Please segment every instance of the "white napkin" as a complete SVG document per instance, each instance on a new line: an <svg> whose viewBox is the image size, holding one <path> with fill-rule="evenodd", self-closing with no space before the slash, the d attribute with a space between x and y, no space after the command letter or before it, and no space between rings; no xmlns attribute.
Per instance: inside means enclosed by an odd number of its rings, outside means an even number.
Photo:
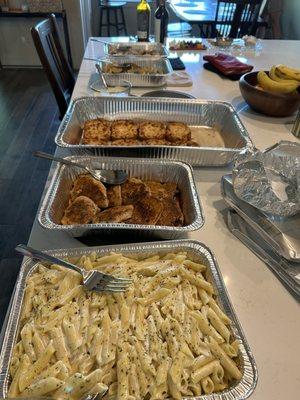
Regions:
<svg viewBox="0 0 300 400"><path fill-rule="evenodd" d="M167 86L183 86L181 87L188 86L192 86L193 84L191 76L185 71L174 71L171 75L167 77Z"/></svg>

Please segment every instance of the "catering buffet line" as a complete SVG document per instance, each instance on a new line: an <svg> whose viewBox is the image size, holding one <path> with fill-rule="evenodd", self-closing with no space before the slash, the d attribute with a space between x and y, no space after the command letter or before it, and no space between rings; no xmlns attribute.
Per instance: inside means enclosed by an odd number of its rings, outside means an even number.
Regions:
<svg viewBox="0 0 300 400"><path fill-rule="evenodd" d="M168 241L49 251L50 255L67 260L89 271L94 269L105 274L98 291L92 292L87 289L86 277L55 264L49 265L30 258L23 262L13 296L0 359L0 387L2 397L45 397L79 399L97 395L109 399L163 399L167 398L244 399L252 393L256 386L258 375L254 359L240 324L231 304L215 257L206 245L186 238L188 233L201 228L206 221L194 182L193 167L213 167L233 164L232 173L223 177L221 183L223 198L231 209L228 213L228 228L268 265L296 298L300 297L299 272L300 258L299 217L300 206L299 187L300 143L284 141L262 152L256 149L233 106L226 102L171 98L114 97L116 96L82 97L72 101L55 138L57 145L72 152L66 159L78 165L57 165L38 214L39 223L52 233L65 232L75 237L98 235L126 237L168 239ZM106 59L99 62L98 69L102 83L111 86L123 86L125 80L132 87L162 86L173 69L167 59L168 51L163 45L136 43L104 44ZM300 72L280 66L272 69L271 77L265 73L258 73L254 84L247 82L247 74L241 79L241 89L251 104L247 85L264 96L279 96L279 101L299 100ZM92 175L77 164L96 170L124 171L128 177L124 182L112 185ZM224 65L230 55L205 57L214 67L228 73ZM230 75L241 74L247 66L237 61ZM133 279L126 292L121 284L123 278ZM31 257L30 248L25 254Z"/></svg>

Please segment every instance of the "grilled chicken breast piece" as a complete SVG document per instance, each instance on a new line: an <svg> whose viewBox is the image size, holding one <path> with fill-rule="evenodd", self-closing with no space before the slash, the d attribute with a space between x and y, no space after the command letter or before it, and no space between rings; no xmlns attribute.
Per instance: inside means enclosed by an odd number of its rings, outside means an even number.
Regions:
<svg viewBox="0 0 300 400"><path fill-rule="evenodd" d="M98 208L94 202L89 198L85 196L79 196L72 202L70 204L66 209L63 217L61 221L62 225L84 224L87 224L95 222L95 218L98 211Z"/></svg>
<svg viewBox="0 0 300 400"><path fill-rule="evenodd" d="M71 191L71 201L80 196L84 196L88 197L93 200L96 205L101 208L107 208L109 204L108 202L107 193L105 186L99 181L95 179L90 175L86 174L82 174L77 177L73 184L73 187Z"/></svg>

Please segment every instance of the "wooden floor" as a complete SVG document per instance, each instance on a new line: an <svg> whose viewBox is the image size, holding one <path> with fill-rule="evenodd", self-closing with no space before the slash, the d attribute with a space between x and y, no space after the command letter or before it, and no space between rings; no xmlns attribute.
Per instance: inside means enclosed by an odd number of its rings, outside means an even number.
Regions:
<svg viewBox="0 0 300 400"><path fill-rule="evenodd" d="M13 251L17 243L27 243L31 228L39 203L50 165L48 161L35 158L31 154L36 150L41 150L53 153L55 148L54 139L59 123L57 106L49 85L42 70L0 70L0 278L1 285L0 294L0 325L1 327L20 266L21 258Z"/></svg>

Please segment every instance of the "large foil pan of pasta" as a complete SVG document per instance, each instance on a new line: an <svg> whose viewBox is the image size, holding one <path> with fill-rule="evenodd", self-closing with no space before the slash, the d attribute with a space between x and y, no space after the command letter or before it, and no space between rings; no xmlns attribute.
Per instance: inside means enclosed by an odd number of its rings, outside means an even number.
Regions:
<svg viewBox="0 0 300 400"><path fill-rule="evenodd" d="M133 97L122 98L100 97L81 97L71 102L58 130L55 141L58 146L74 150L86 150L101 156L119 156L142 157L182 161L187 162L194 166L222 166L230 164L236 155L253 146L248 133L231 104L219 101L213 101L194 99L149 98Z"/></svg>
<svg viewBox="0 0 300 400"><path fill-rule="evenodd" d="M191 167L187 164L182 162L132 158L102 158L94 156L87 155L83 156L71 156L66 158L97 169L124 170L128 173L129 178L124 184L120 185L109 186L97 181L81 169L67 167L63 165L57 166L51 182L38 214L38 220L43 227L56 231L64 231L75 237L97 234L154 237L168 239L172 239L186 236L188 232L200 229L204 221Z"/></svg>
<svg viewBox="0 0 300 400"><path fill-rule="evenodd" d="M18 277L0 358L0 397L45 397L57 399L84 399L89 394L100 393L107 399L129 400L152 399L173 399L234 400L247 398L255 388L257 380L257 369L243 332L232 307L216 261L208 248L199 242L190 240L158 242L48 251L50 255L71 260L87 270L95 269L119 276L129 276L134 280L125 293L98 293L86 291L82 285L82 277L77 273L56 265L43 265L30 259L24 260Z"/></svg>

